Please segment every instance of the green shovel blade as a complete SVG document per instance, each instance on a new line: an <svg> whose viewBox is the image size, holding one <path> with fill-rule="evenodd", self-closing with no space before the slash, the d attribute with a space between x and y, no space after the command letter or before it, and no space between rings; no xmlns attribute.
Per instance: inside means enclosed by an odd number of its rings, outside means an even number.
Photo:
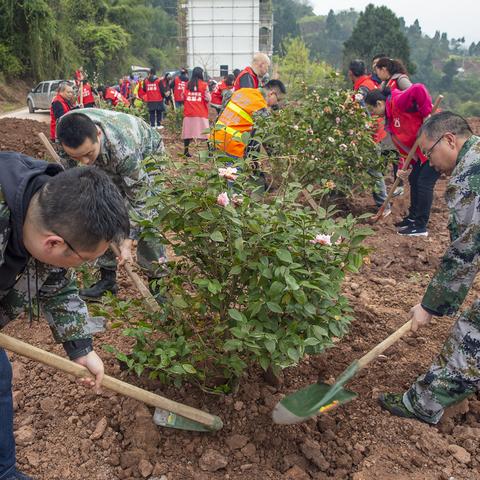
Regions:
<svg viewBox="0 0 480 480"><path fill-rule="evenodd" d="M290 424L299 423L306 420L311 417L328 411L357 397L355 393L342 388L344 384L353 377L358 370L358 363L355 361L341 374L336 383L332 385L323 383L317 383L304 388L284 397L275 407L272 416L275 423L282 424Z"/></svg>
<svg viewBox="0 0 480 480"><path fill-rule="evenodd" d="M223 427L223 423L219 417L215 417L215 421L211 427L203 424L160 408L156 408L153 418L154 423L160 426L184 430L203 432L209 432L219 430Z"/></svg>

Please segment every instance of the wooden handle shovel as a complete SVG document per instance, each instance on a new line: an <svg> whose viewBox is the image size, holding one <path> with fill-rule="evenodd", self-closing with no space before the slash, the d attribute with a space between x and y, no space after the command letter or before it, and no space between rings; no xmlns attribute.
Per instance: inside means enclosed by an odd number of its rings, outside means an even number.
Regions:
<svg viewBox="0 0 480 480"><path fill-rule="evenodd" d="M131 265L127 261L123 265L128 275L144 299L149 310L153 313L157 313L161 310L159 305L153 296L140 277L133 269ZM110 246L112 250L117 257L120 256L120 252L118 246L112 243Z"/></svg>
<svg viewBox="0 0 480 480"><path fill-rule="evenodd" d="M375 223L381 218L383 218L383 213L386 208L389 204L393 197L393 193L398 186L402 178L397 177L389 192L387 197L375 216L371 218L371 221ZM419 138L417 138L414 144L410 150L406 158L403 166L402 171L404 171L408 169L411 162L419 145ZM436 100L432 108L430 116L435 114L439 107L443 99L443 95L439 95Z"/></svg>
<svg viewBox="0 0 480 480"><path fill-rule="evenodd" d="M101 383L103 387L147 404L156 408L154 419L155 423L167 427L198 431L213 431L221 429L223 425L222 420L218 417L192 407L179 403L106 375ZM0 347L52 367L79 378L92 377L91 373L85 368L71 361L6 335L0 333Z"/></svg>
<svg viewBox="0 0 480 480"><path fill-rule="evenodd" d="M141 279L132 268L131 265L126 262L124 265L125 270L132 281L145 300L148 308L152 313L156 313L160 311L160 308L153 296ZM61 160L59 156L52 146L50 142L43 133L37 134L55 163L62 165ZM111 248L116 256L120 256L120 252L117 246L112 243Z"/></svg>
<svg viewBox="0 0 480 480"><path fill-rule="evenodd" d="M357 397L357 394L342 387L363 368L364 368L409 331L411 330L412 320L410 320L402 326L361 358L351 363L342 373L333 385L318 382L284 397L275 407L272 413L274 422L280 424L293 424L302 422L321 413L324 413Z"/></svg>

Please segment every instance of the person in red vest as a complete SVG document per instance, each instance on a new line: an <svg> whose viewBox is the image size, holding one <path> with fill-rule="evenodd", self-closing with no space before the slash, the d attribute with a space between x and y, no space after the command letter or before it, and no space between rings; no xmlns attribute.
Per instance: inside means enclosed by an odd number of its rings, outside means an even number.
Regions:
<svg viewBox="0 0 480 480"><path fill-rule="evenodd" d="M184 102L184 93L188 80L189 82L188 71L184 68L180 71L180 75L176 76L174 80L171 88L173 89L175 105L178 108L182 107Z"/></svg>
<svg viewBox="0 0 480 480"><path fill-rule="evenodd" d="M224 104L224 98L227 91L233 90L233 86L235 79L233 75L234 74L230 74L225 76L223 80L218 84L212 93L211 98L211 105L216 111L219 115L221 111Z"/></svg>
<svg viewBox="0 0 480 480"><path fill-rule="evenodd" d="M131 91L131 83L128 77L126 76L125 75L119 84L120 90L121 95L126 98L128 99L130 97Z"/></svg>
<svg viewBox="0 0 480 480"><path fill-rule="evenodd" d="M95 106L94 90L90 84L87 80L83 80L85 81L81 81L82 95L82 101L83 103L79 106L82 106L82 104L84 108L94 108Z"/></svg>
<svg viewBox="0 0 480 480"><path fill-rule="evenodd" d="M365 108L365 98L369 92L378 89L377 85L366 72L366 67L363 61L358 59L350 62L348 75L353 84L353 89L356 93L354 98ZM372 177L376 179L373 192L373 198L377 207L380 208L383 204L387 196L386 186L382 172L369 168L368 172ZM375 143L380 146L381 143L387 136L384 126L384 120L383 116L379 117L378 116L373 118L376 123L376 129L373 136ZM386 216L392 212L389 205L384 211L383 215Z"/></svg>
<svg viewBox="0 0 480 480"><path fill-rule="evenodd" d="M269 57L264 53L259 52L254 55L251 66L245 68L237 77L234 84L234 92L242 88L259 88L261 78L268 72L271 63Z"/></svg>
<svg viewBox="0 0 480 480"><path fill-rule="evenodd" d="M128 107L130 106L130 102L117 91L113 88L108 86L101 86L97 89L100 96L108 103L114 106L114 107L121 103Z"/></svg>
<svg viewBox="0 0 480 480"><path fill-rule="evenodd" d="M156 76L156 70L151 67L149 74L142 84L139 90L139 96L146 102L150 117L150 125L153 127L162 128L161 123L163 119L163 114L165 110L164 98L161 92L160 78Z"/></svg>
<svg viewBox="0 0 480 480"><path fill-rule="evenodd" d="M386 120L386 128L390 133L393 141L403 161L414 144L416 140L418 132L426 118L431 114L432 108L431 96L423 84L418 83L413 85L404 91L396 89L391 92L388 88L384 90L378 89L372 91L367 94L365 101L371 113L375 115L384 115ZM412 168L409 174L398 174L403 178L408 177L410 185L410 207L407 216L401 221L395 224L399 234L410 236L428 236L427 228L433 197L434 186L439 177L439 173L429 165L427 156L418 147L411 163Z"/></svg>
<svg viewBox="0 0 480 480"><path fill-rule="evenodd" d="M83 80L85 80L85 73L83 69L83 67L78 67L80 68L76 70L74 74L74 78L75 84L77 87L78 88Z"/></svg>
<svg viewBox="0 0 480 480"><path fill-rule="evenodd" d="M379 58L375 67L376 74L382 81L384 87L388 87L392 91L396 89L403 91L409 88L412 84L408 76L408 73L406 68L400 60L391 59L387 57Z"/></svg>
<svg viewBox="0 0 480 480"><path fill-rule="evenodd" d="M192 139L200 139L204 140L208 139L208 132L205 131L209 129L208 112L208 105L211 99L211 95L208 89L208 84L204 80L204 73L202 67L195 67L192 72L191 78L186 87L184 98L184 115L182 133L182 138L184 141L184 155L190 158L189 147Z"/></svg>
<svg viewBox="0 0 480 480"><path fill-rule="evenodd" d="M54 143L56 140L56 125L59 118L69 111L75 108L73 103L74 99L74 91L69 82L61 82L56 95L52 100L50 108L50 138Z"/></svg>

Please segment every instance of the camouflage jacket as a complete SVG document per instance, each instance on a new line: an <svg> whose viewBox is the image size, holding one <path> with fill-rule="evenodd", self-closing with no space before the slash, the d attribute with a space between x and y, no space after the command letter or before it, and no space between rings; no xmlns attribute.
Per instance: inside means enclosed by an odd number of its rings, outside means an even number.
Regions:
<svg viewBox="0 0 480 480"><path fill-rule="evenodd" d="M135 116L120 112L93 108L71 111L67 115L80 113L88 116L103 132L100 154L94 164L108 173L127 201L133 226L131 230L131 238L138 238L139 229L135 227L135 221L145 217L145 189L154 183L144 167L143 162L147 157L158 154L163 154L165 150L160 134L141 119ZM69 158L61 148L60 155L64 158Z"/></svg>
<svg viewBox="0 0 480 480"><path fill-rule="evenodd" d="M450 211L449 224L451 243L443 257L439 268L429 285L422 300L422 306L431 313L438 315L454 315L463 302L471 286L480 267L480 137L472 136L464 145L458 156L456 165L446 191L446 201Z"/></svg>
<svg viewBox="0 0 480 480"><path fill-rule="evenodd" d="M50 327L57 342L62 342L70 358L76 358L92 350L91 334L100 329L95 326L96 319L89 317L86 305L79 297L74 271L43 264L32 258L24 248L20 233L23 225L22 205L28 206L30 192L26 194L26 186L32 178L44 174L48 170L50 175L57 174L51 171L55 166L12 152L0 153L1 178L0 195L0 273L1 277L0 296L0 328L27 310L32 317L35 303L41 309ZM13 199L14 194L15 209L9 208ZM10 194L11 200L7 203Z"/></svg>

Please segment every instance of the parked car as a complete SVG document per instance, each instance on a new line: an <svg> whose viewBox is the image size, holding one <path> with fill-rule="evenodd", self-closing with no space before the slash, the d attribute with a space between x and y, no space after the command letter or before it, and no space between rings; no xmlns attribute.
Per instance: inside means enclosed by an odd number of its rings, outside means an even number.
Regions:
<svg viewBox="0 0 480 480"><path fill-rule="evenodd" d="M75 82L67 80L49 80L41 82L35 87L31 90L27 96L27 105L30 113L34 113L35 111L40 109L44 109L49 110L52 100L55 96L60 83L67 82L73 86Z"/></svg>

